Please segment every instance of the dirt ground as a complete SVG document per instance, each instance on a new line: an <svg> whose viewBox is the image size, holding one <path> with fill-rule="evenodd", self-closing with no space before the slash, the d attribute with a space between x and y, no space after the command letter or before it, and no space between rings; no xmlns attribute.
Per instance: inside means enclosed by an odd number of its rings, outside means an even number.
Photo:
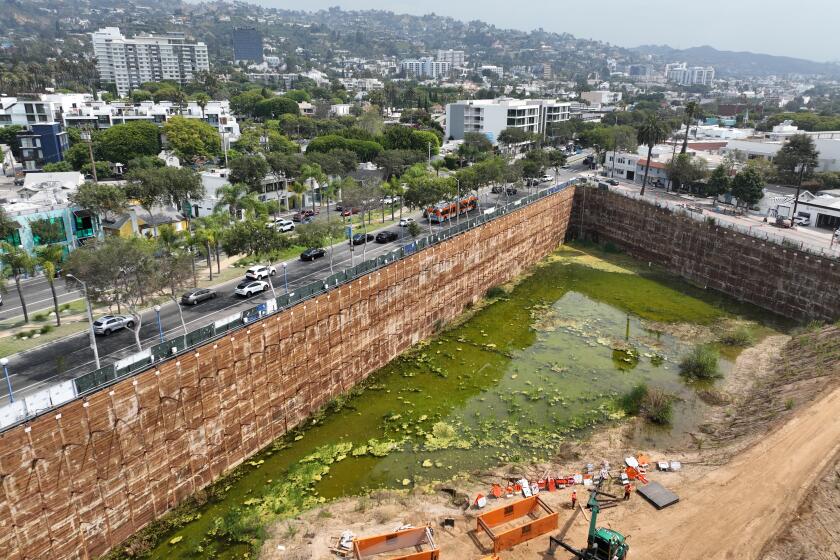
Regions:
<svg viewBox="0 0 840 560"><path fill-rule="evenodd" d="M735 370L724 388L724 403L708 422L708 446L663 454L629 447L632 424L604 431L587 441L563 447L554 464L518 466L470 476L449 484L473 499L478 491L487 494L491 484L507 476L537 478L546 471L567 474L580 471L581 465L609 459L615 469L624 457L641 450L654 459L683 460L681 473L651 473L649 477L679 494L680 503L659 512L638 495L600 514L598 525L613 528L628 536L633 559L676 558L683 560L827 560L840 558L840 462L840 364L836 354L840 344L840 329L827 328L812 337L785 345L787 337L772 337L740 355ZM438 489L415 489L409 492L381 492L360 498L349 498L275 526L260 558L273 560L330 559L329 541L347 529L360 537L392 531L403 524L432 525L444 558L478 559L489 553L490 539L475 532L477 509L461 510L464 494L453 498ZM589 513L570 509L569 489L540 495L560 515L558 532L572 545L585 545ZM548 541L544 536L499 554L502 560L523 560L545 557ZM456 520L454 529L442 529L439 523L448 516ZM513 499L492 500L487 509L510 504ZM578 498L586 501L588 494L579 485ZM795 363L782 356L797 350ZM606 489L619 495L622 488L616 484ZM558 550L556 559L569 559L569 554Z"/></svg>

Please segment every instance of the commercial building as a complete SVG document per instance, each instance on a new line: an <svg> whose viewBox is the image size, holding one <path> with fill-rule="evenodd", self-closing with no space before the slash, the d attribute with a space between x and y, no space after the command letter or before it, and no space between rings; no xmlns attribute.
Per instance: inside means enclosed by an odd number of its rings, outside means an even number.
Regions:
<svg viewBox="0 0 840 560"><path fill-rule="evenodd" d="M465 51L461 50L454 50L450 49L448 50L438 50L436 58L437 62L444 62L449 63L451 68L464 68L466 65L466 58Z"/></svg>
<svg viewBox="0 0 840 560"><path fill-rule="evenodd" d="M446 105L446 137L458 140L463 139L465 134L471 132L484 134L495 144L500 133L507 128L517 128L537 134L543 134L550 123L565 121L570 119L570 103L544 99L528 99L524 100L507 98L481 100L465 100Z"/></svg>
<svg viewBox="0 0 840 560"><path fill-rule="evenodd" d="M686 86L695 85L702 85L712 87L715 76L715 71L713 67L702 67L700 66L688 67L686 63L680 63L676 64L670 64L666 65L665 74L668 81Z"/></svg>
<svg viewBox="0 0 840 560"><path fill-rule="evenodd" d="M622 100L622 92L615 92L603 90L591 91L581 92L580 97L591 105L614 105Z"/></svg>
<svg viewBox="0 0 840 560"><path fill-rule="evenodd" d="M403 60L400 64L400 69L409 76L426 77L435 79L448 76L451 70L451 64L448 62L439 62L430 57L420 57L422 58Z"/></svg>
<svg viewBox="0 0 840 560"><path fill-rule="evenodd" d="M254 27L234 27L232 35L233 39L234 63L245 62L262 63L264 59L263 56L263 40L262 33Z"/></svg>
<svg viewBox="0 0 840 560"><path fill-rule="evenodd" d="M130 39L121 34L119 28L107 27L92 33L93 48L101 83L115 83L117 92L121 96L125 96L145 82L159 82L165 80L171 80L182 85L192 81L198 72L209 71L208 49L204 43L187 43L184 33L171 33L164 35L139 35Z"/></svg>

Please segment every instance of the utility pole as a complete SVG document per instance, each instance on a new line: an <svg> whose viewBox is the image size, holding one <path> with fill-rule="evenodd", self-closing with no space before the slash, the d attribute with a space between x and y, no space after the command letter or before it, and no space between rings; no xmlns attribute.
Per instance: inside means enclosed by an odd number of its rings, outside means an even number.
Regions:
<svg viewBox="0 0 840 560"><path fill-rule="evenodd" d="M796 216L798 206L798 202L805 171L807 166L804 162L799 164L800 169L799 174L793 210L791 217L791 227L793 227Z"/></svg>
<svg viewBox="0 0 840 560"><path fill-rule="evenodd" d="M92 148L92 136L89 130L83 130L80 135L81 139L88 144L90 161L91 162L92 174L94 183L98 182L94 156Z"/></svg>
<svg viewBox="0 0 840 560"><path fill-rule="evenodd" d="M93 317L91 307L91 303L88 294L86 283L71 274L66 274L66 278L72 279L79 283L82 287L86 304L89 327L89 336L91 349L93 350L95 364L97 369L101 367L93 324Z"/></svg>

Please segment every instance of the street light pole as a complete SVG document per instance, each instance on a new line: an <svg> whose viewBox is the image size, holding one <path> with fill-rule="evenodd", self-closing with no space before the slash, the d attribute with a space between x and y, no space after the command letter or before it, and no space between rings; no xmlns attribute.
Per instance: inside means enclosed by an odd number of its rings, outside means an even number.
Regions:
<svg viewBox="0 0 840 560"><path fill-rule="evenodd" d="M285 262L283 263L282 264L283 268L284 280L284 287L286 294L287 296L289 292L288 284L287 275L287 263Z"/></svg>
<svg viewBox="0 0 840 560"><path fill-rule="evenodd" d="M12 403L14 402L13 392L9 374L7 366L9 359L4 357L5 358L0 359L0 365L2 365L9 392L9 402Z"/></svg>
<svg viewBox="0 0 840 560"><path fill-rule="evenodd" d="M161 309L161 305L155 305L154 309L156 313L157 321L159 332L160 343L163 343L165 341L162 326L160 314Z"/></svg>
<svg viewBox="0 0 840 560"><path fill-rule="evenodd" d="M276 273L276 269L275 269L274 268L271 261L269 261L268 266L269 270L269 274L267 279L271 289L273 297L274 298L276 299L276 295L275 288L273 284L273 280L274 274ZM275 270L275 273L271 272L272 270L273 269Z"/></svg>
<svg viewBox="0 0 840 560"><path fill-rule="evenodd" d="M82 286L86 304L89 326L89 330L90 346L93 351L95 364L97 369L101 368L93 325L93 318L90 300L89 300L86 283L77 278L71 274L66 274L65 277L73 279Z"/></svg>

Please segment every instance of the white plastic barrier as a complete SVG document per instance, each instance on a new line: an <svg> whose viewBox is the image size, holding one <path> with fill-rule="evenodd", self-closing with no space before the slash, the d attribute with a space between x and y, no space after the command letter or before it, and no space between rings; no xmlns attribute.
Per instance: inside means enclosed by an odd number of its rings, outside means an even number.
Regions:
<svg viewBox="0 0 840 560"><path fill-rule="evenodd" d="M124 369L142 361L151 361L151 348L140 352L136 353L128 357L118 361L113 365L117 371Z"/></svg>
<svg viewBox="0 0 840 560"><path fill-rule="evenodd" d="M51 403L55 406L65 403L73 399L77 396L76 394L75 385L71 379L54 385L49 388Z"/></svg>
<svg viewBox="0 0 840 560"><path fill-rule="evenodd" d="M27 415L25 405L23 401L17 401L0 407L0 428L4 428L12 425L24 420Z"/></svg>
<svg viewBox="0 0 840 560"><path fill-rule="evenodd" d="M240 317L241 317L241 313L237 313L215 321L214 325L215 329L219 329L224 327L231 323L239 321Z"/></svg>
<svg viewBox="0 0 840 560"><path fill-rule="evenodd" d="M31 394L24 397L24 401L27 414L31 416L48 409L52 406L49 389L45 389Z"/></svg>

